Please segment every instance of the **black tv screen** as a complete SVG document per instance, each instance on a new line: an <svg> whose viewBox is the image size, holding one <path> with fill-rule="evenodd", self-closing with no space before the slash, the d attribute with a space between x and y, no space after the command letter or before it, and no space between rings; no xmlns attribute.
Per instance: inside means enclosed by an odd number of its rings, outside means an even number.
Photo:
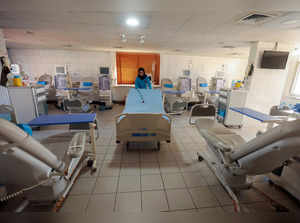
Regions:
<svg viewBox="0 0 300 223"><path fill-rule="evenodd" d="M100 74L109 75L109 67L100 67Z"/></svg>
<svg viewBox="0 0 300 223"><path fill-rule="evenodd" d="M261 64L261 68L272 69L285 69L286 67L287 62L289 54L289 52L277 51L264 51L262 60Z"/></svg>

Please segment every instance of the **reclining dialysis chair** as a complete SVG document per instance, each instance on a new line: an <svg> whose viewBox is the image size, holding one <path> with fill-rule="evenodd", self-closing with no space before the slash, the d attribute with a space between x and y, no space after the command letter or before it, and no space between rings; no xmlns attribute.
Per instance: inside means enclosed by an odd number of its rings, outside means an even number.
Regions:
<svg viewBox="0 0 300 223"><path fill-rule="evenodd" d="M88 159L88 155L85 150L86 134L85 132L76 133L67 139L64 134L62 137L50 137L44 140L44 145L40 143L12 123L0 118L0 185L4 186L7 192L6 195L1 194L0 199L0 204L10 200L18 196L25 197L27 202L43 203L56 202L58 208L66 197L78 175Z"/></svg>
<svg viewBox="0 0 300 223"><path fill-rule="evenodd" d="M190 125L194 125L195 123L195 121L193 121L193 117L206 117L204 118L211 117L214 121L216 118L216 109L214 105L206 104L195 104L191 109L189 116L189 123Z"/></svg>
<svg viewBox="0 0 300 223"><path fill-rule="evenodd" d="M216 125L212 121L208 126L206 122L211 120L205 120L201 119L196 121L196 125L200 133L204 138L208 145L208 150L201 155L207 162L209 166L223 185L234 201L238 204L238 201L233 191L250 188L252 182L248 182L247 176L270 173L274 170L285 165L286 161L300 154L300 120L286 122L278 126L258 135L257 137L247 142L240 136L221 126ZM201 127L204 121L205 127Z"/></svg>

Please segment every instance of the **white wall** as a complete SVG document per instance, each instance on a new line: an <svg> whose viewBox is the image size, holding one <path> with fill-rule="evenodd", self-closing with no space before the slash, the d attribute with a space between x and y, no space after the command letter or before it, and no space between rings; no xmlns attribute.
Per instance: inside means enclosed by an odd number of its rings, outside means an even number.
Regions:
<svg viewBox="0 0 300 223"><path fill-rule="evenodd" d="M266 69L260 69L262 57L264 50L274 50L275 43L266 43L258 42L254 43L250 51L249 63L253 63L255 67L251 80L250 88L248 94L246 105L248 107L265 113L269 113L270 109L274 105L279 105L283 94L286 82L288 75L289 68L291 67L292 55L289 59L286 69L282 70ZM279 45L278 50L281 51L291 51L292 47L288 45Z"/></svg>
<svg viewBox="0 0 300 223"><path fill-rule="evenodd" d="M191 72L191 76L194 81L198 76L206 77L208 80L215 75L217 71L222 71L224 68L225 75L227 82L227 87L230 87L232 80L240 80L244 77L247 64L247 60L245 59L222 58L218 57L211 57L191 56L177 55L161 54L161 70L160 74L161 78L169 78L174 81L180 76L182 76L183 70L190 68Z"/></svg>
<svg viewBox="0 0 300 223"><path fill-rule="evenodd" d="M2 29L0 29L0 56L7 56L6 42L4 36Z"/></svg>
<svg viewBox="0 0 300 223"><path fill-rule="evenodd" d="M291 58L289 62L289 67L288 74L285 87L282 98L281 102L286 102L284 103L291 104L300 103L300 98L296 98L290 95L290 93L296 73L297 64L300 62L300 52L299 50L295 51L295 49L291 54Z"/></svg>
<svg viewBox="0 0 300 223"><path fill-rule="evenodd" d="M12 63L16 63L21 65L23 71L32 75L38 77L46 73L53 75L55 71L55 65L63 65L68 64L69 72L72 73L79 73L83 77L93 77L97 78L97 74L99 74L99 66L108 66L112 68L114 67L114 54L110 52L92 52L82 51L60 50L36 49L9 49L8 52Z"/></svg>
<svg viewBox="0 0 300 223"><path fill-rule="evenodd" d="M37 77L45 73L54 74L55 65L60 65L69 64L69 71L72 72L78 73L83 77L88 76L92 76L96 77L99 72L99 66L104 65L109 66L114 69L115 61L115 52L91 52L81 51L61 50L39 49L9 49L9 55L13 63L17 63L22 66L22 70ZM220 58L192 56L161 54L160 71L161 78L167 77L175 80L182 75L183 69L191 68L191 76L195 79L199 75L205 76L208 80L215 75L216 71L222 71L222 65L224 65L228 87L230 85L232 79L242 79L244 76L247 63L247 59L240 59ZM119 87L114 89L114 100L123 100L127 93L129 87ZM114 70L111 72L115 74Z"/></svg>

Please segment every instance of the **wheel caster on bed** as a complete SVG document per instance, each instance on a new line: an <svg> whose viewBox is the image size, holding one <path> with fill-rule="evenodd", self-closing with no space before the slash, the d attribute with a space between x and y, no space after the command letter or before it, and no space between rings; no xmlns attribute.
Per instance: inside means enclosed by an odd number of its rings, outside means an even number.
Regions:
<svg viewBox="0 0 300 223"><path fill-rule="evenodd" d="M204 159L198 152L197 154L199 163L200 161L201 163Z"/></svg>
<svg viewBox="0 0 300 223"><path fill-rule="evenodd" d="M92 167L94 162L94 160L88 160L87 163L87 167Z"/></svg>
<svg viewBox="0 0 300 223"><path fill-rule="evenodd" d="M268 178L268 182L270 186L274 186L275 185L273 181L269 179Z"/></svg>
<svg viewBox="0 0 300 223"><path fill-rule="evenodd" d="M160 142L158 140L157 145L156 151L160 151Z"/></svg>

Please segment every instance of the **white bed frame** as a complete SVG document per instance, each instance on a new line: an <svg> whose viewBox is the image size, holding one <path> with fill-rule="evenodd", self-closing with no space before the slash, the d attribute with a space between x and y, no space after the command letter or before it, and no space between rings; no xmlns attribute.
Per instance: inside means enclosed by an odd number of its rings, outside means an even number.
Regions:
<svg viewBox="0 0 300 223"><path fill-rule="evenodd" d="M126 113L116 116L116 143L126 142L124 143L133 142L147 142L154 141L158 142L158 150L159 148L159 141L165 141L170 143L171 139L171 125L172 119L168 114L138 113Z"/></svg>

